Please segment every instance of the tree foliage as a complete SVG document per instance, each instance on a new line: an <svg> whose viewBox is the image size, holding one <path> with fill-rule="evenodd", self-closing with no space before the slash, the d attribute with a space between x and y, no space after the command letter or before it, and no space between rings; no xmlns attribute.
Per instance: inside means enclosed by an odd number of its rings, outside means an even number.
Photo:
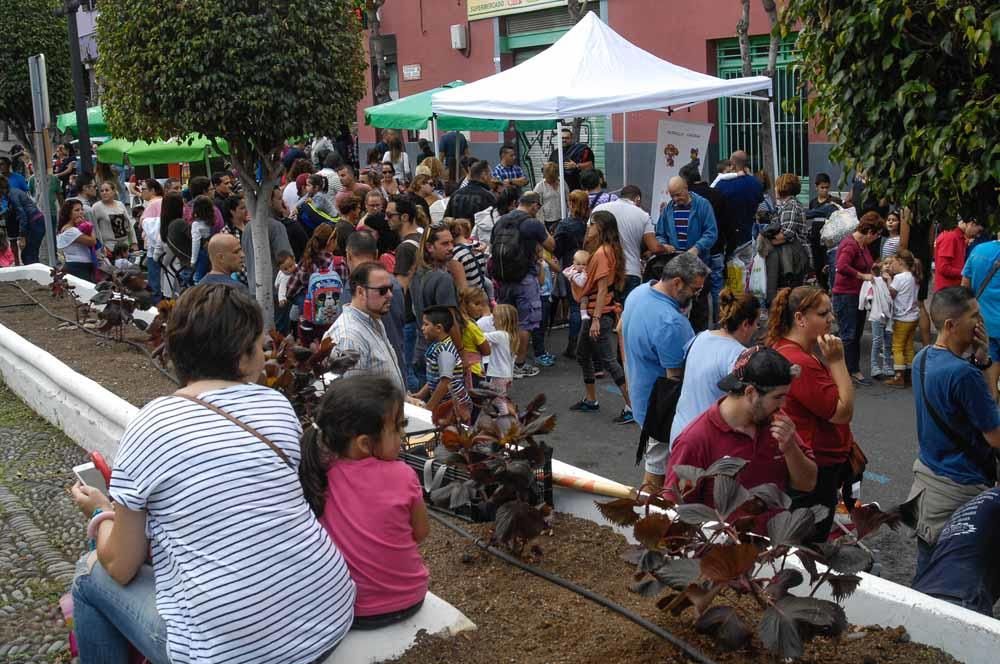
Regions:
<svg viewBox="0 0 1000 664"><path fill-rule="evenodd" d="M42 53L46 58L49 100L53 112L65 110L72 105L72 88L66 17L56 17L52 11L63 4L57 0L0 0L0 73L0 120L9 124L18 135L19 139L26 142L33 128L33 112L27 58Z"/></svg>
<svg viewBox="0 0 1000 664"><path fill-rule="evenodd" d="M988 0L789 0L782 17L782 30L786 32L800 24L798 46L809 88L808 111L816 116L819 129L828 132L835 144L830 158L848 167L866 170L872 192L918 209L926 220L942 221L954 218L956 213L973 214L995 226L998 222L998 188L1000 184L1000 104L1000 69L1000 2Z"/></svg>
<svg viewBox="0 0 1000 664"><path fill-rule="evenodd" d="M139 5L129 0L102 0L98 26L99 57L96 70L104 89L103 107L110 132L118 138L154 140L198 132L210 138L224 138L230 146L232 161L241 178L253 218L254 238L266 238L269 196L280 169L278 151L288 137L333 133L343 123L352 121L364 89L365 62L361 27L352 0L313 2L302 0L177 0ZM256 293L266 313L271 311L270 259L266 242L255 241ZM258 184L254 171L259 164L263 169L263 179Z"/></svg>

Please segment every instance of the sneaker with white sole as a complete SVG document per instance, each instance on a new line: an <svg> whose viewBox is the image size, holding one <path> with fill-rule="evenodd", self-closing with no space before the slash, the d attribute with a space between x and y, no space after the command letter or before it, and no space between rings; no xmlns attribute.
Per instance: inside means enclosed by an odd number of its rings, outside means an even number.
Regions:
<svg viewBox="0 0 1000 664"><path fill-rule="evenodd" d="M623 409L619 416L615 417L612 421L616 424L630 424L635 422L633 414L631 410L627 409Z"/></svg>
<svg viewBox="0 0 1000 664"><path fill-rule="evenodd" d="M540 369L534 365L525 364L521 367L515 366L513 372L513 378L518 379L528 377L533 377L539 375Z"/></svg>

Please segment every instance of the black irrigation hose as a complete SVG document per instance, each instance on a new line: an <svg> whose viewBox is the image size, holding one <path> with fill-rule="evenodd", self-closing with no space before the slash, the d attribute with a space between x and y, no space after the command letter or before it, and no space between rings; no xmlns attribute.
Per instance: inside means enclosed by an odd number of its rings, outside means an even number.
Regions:
<svg viewBox="0 0 1000 664"><path fill-rule="evenodd" d="M172 374L160 365L146 348L140 344L126 339L116 340L104 334L87 328L76 321L65 318L56 314L51 311L16 282L9 282L16 287L37 306L54 319L73 325L82 331L106 341L119 341L128 345L142 352L150 361L153 366L170 381L180 386L181 382Z"/></svg>
<svg viewBox="0 0 1000 664"><path fill-rule="evenodd" d="M460 535L472 541L477 547L518 568L580 595L591 601L616 613L669 642L676 647L690 660L704 664L715 664L714 660L710 659L683 640L653 622L649 621L620 605L583 587L556 575L529 564L493 546L458 526L453 524L438 513L438 509L428 505L430 516L441 524Z"/></svg>

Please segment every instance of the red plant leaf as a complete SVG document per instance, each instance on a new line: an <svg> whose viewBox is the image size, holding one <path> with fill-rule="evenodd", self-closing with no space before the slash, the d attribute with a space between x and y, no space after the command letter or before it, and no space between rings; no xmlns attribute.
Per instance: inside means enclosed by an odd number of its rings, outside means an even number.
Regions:
<svg viewBox="0 0 1000 664"><path fill-rule="evenodd" d="M818 635L837 637L847 629L846 615L841 607L833 602L810 597L798 597L790 595L778 600L764 612L758 628L758 634L765 647L780 658L799 658L804 652L804 642Z"/></svg>
<svg viewBox="0 0 1000 664"><path fill-rule="evenodd" d="M629 526L635 524L641 516L635 511L636 503L633 499L617 499L603 503L595 501L596 508L606 520L621 526Z"/></svg>
<svg viewBox="0 0 1000 664"><path fill-rule="evenodd" d="M505 503L498 508L496 514L493 541L510 546L519 543L523 544L537 536L545 529L545 523L544 516L541 511L525 502L520 500L513 500Z"/></svg>
<svg viewBox="0 0 1000 664"><path fill-rule="evenodd" d="M712 546L705 555L700 558L700 570L703 577L716 582L727 582L735 579L753 570L758 554L757 548L753 544L744 543L740 544L725 544Z"/></svg>
<svg viewBox="0 0 1000 664"><path fill-rule="evenodd" d="M752 632L739 616L733 607L727 606L712 606L695 622L695 628L699 633L708 634L726 651L738 650L746 646L752 638Z"/></svg>
<svg viewBox="0 0 1000 664"><path fill-rule="evenodd" d="M852 574L870 569L874 561L870 553L856 544L819 544L815 547L821 556L820 561L836 571L845 574Z"/></svg>
<svg viewBox="0 0 1000 664"><path fill-rule="evenodd" d="M831 593L835 601L840 602L852 595L862 580L859 576L851 574L841 574L839 575L831 575L826 578L831 587Z"/></svg>
<svg viewBox="0 0 1000 664"><path fill-rule="evenodd" d="M646 548L639 545L630 545L622 552L621 557L624 561L634 565L640 565L648 550Z"/></svg>
<svg viewBox="0 0 1000 664"><path fill-rule="evenodd" d="M639 594L644 597L654 597L660 595L668 586L657 579L652 577L647 577L630 585L629 589L631 592Z"/></svg>
<svg viewBox="0 0 1000 664"><path fill-rule="evenodd" d="M633 534L636 540L648 548L653 549L658 548L661 540L666 536L671 524L671 520L666 515L660 514L650 514L635 522Z"/></svg>
<svg viewBox="0 0 1000 664"><path fill-rule="evenodd" d="M893 530L897 530L901 522L902 515L898 506L886 512L882 511L876 503L870 503L857 507L851 511L851 517L856 529L856 537L860 540L877 531L882 525L886 525Z"/></svg>
<svg viewBox="0 0 1000 664"><path fill-rule="evenodd" d="M770 581L763 592L774 601L788 595L789 589L796 587L804 581L804 577L799 571L792 568L784 568L777 573Z"/></svg>

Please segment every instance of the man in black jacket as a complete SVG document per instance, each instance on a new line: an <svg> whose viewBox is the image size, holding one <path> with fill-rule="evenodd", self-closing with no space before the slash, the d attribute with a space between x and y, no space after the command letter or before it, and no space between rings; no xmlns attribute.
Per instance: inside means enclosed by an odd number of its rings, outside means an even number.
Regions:
<svg viewBox="0 0 1000 664"><path fill-rule="evenodd" d="M707 263L711 270L710 281L712 323L718 320L719 302L719 295L724 284L725 268L726 259L731 256L737 245L737 223L725 195L702 180L698 166L691 162L680 169L680 175L687 181L689 191L697 194L708 200L714 213L718 230L717 240L711 249ZM692 310L692 318L697 319L696 312Z"/></svg>
<svg viewBox="0 0 1000 664"><path fill-rule="evenodd" d="M449 199L445 212L445 217L462 218L472 221L477 213L496 204L496 200L490 189L490 181L491 175L488 160L476 161L471 167L469 174L469 183L455 192Z"/></svg>

